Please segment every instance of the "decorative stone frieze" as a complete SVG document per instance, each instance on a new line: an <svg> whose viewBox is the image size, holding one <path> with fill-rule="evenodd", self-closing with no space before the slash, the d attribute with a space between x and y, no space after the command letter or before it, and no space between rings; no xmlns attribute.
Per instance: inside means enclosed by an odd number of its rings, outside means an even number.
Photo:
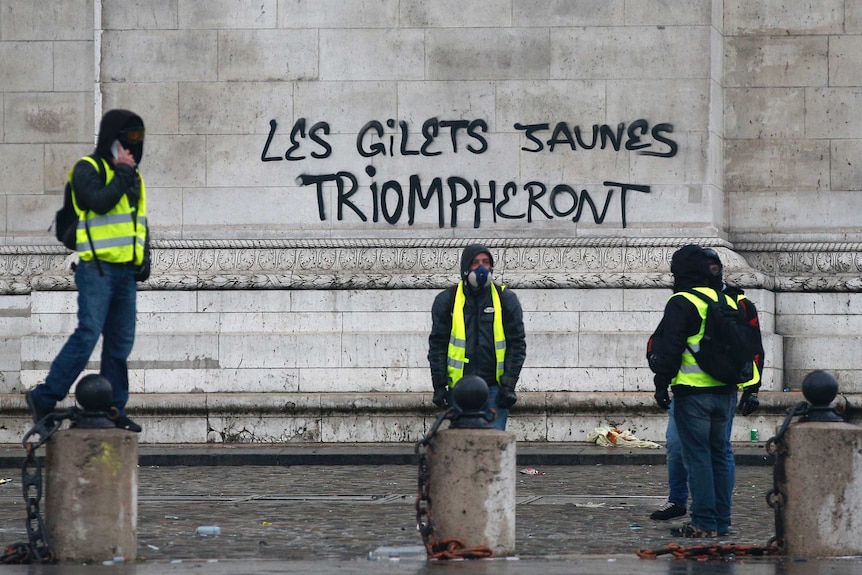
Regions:
<svg viewBox="0 0 862 575"><path fill-rule="evenodd" d="M297 240L198 241L164 240L154 242L154 273L143 289L176 290L215 289L358 289L437 288L449 284L456 275L462 246L479 240L495 251L497 276L508 285L519 288L649 288L670 286L669 261L675 249L690 242L716 246L725 264L726 277L736 286L784 291L862 291L862 244L841 243L806 244L737 244L732 251L728 246L700 238L636 239L561 239L471 240ZM74 290L73 276L68 270L68 253L60 246L5 246L0 249L0 294L27 294L33 289L51 291Z"/></svg>

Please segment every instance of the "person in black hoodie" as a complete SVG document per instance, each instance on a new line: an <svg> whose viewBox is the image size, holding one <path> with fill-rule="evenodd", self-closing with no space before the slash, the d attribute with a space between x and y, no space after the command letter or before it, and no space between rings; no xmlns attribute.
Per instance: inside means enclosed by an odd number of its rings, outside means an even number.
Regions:
<svg viewBox="0 0 862 575"><path fill-rule="evenodd" d="M526 343L522 309L518 298L511 290L493 283L494 258L488 248L480 244L472 244L463 249L460 270L461 282L437 294L432 306L432 327L430 335L428 356L434 392L433 403L441 409L451 405L450 390L464 375L480 376L489 385L489 398L483 409L487 414L495 411L494 428L505 430L508 410L517 400L515 389L526 355Z"/></svg>
<svg viewBox="0 0 862 575"><path fill-rule="evenodd" d="M78 325L53 362L45 382L26 392L25 399L36 424L53 411L56 403L64 399L78 376L84 369L101 336L103 337L99 373L111 383L112 400L109 414L118 428L140 433L141 427L127 416L125 409L129 394L127 359L133 348L136 319L136 281L143 281L149 273L147 251L149 242L145 188L141 174L137 169L143 154L145 128L142 118L131 111L115 109L105 113L102 119L95 151L77 162L70 174L72 194L78 219L75 242L79 262L75 266L75 280L78 290Z"/></svg>
<svg viewBox="0 0 862 575"><path fill-rule="evenodd" d="M671 530L672 535L684 537L713 537L729 533L733 479L727 456L729 448L728 428L736 402L736 387L724 384L699 368L690 349L699 347L706 318L706 302L690 292L695 290L715 300L725 296L711 286L713 281L706 252L698 245L686 245L672 255L671 270L674 278L673 293L666 304L662 320L648 343L647 357L649 366L654 373L655 399L660 407L666 410L671 406L670 389L673 393L673 420L678 431L691 494L690 522Z"/></svg>

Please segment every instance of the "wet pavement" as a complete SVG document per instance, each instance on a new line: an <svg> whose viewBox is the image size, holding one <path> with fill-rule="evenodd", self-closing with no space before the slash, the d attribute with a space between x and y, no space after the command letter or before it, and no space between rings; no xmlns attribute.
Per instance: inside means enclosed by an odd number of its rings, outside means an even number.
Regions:
<svg viewBox="0 0 862 575"><path fill-rule="evenodd" d="M516 542L518 559L440 563L408 559L369 561L369 553L380 547L415 547L423 544L416 528L417 465L410 464L413 446L320 448L317 452L245 448L171 448L141 446L138 504L138 562L134 564L86 567L87 573L362 573L424 573L443 568L466 573L578 573L641 574L726 573L731 574L862 573L862 560L801 561L790 559L739 557L731 561L659 558L655 560L638 559L637 549L660 549L669 544L694 545L705 541L673 538L668 530L685 519L662 523L649 520L647 516L666 499L666 466L653 463L653 453L584 446L581 460L594 453L600 460L620 463L585 463L574 465L544 465L541 461L558 461L561 454L542 450L518 445L519 471L531 466L542 475L517 475ZM738 465L734 496L733 533L718 543L763 547L774 534L774 514L764 496L772 486L772 468L753 456L751 465ZM11 480L0 486L0 540L6 544L25 540L25 509L18 472L8 465L0 477ZM73 566L30 566L0 566L0 573L77 573ZM284 463L289 453L330 457L293 465ZM243 462L252 453L271 455L254 461L273 463L276 452L281 459L278 465L229 464ZM203 465L191 453L219 453L221 465ZM202 538L194 532L199 525L218 525L221 534ZM179 452L198 465L163 465ZM401 456L409 462L393 464ZM746 446L756 457L757 449Z"/></svg>

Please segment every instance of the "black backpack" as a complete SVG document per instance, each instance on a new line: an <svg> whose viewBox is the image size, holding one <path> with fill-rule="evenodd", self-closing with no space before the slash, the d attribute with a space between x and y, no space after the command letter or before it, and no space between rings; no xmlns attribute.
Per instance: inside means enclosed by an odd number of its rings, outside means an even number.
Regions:
<svg viewBox="0 0 862 575"><path fill-rule="evenodd" d="M685 292L695 295L707 303L704 333L698 352L688 347L701 369L717 380L727 385L735 385L751 380L754 375L754 359L758 351L756 332L757 328L749 323L740 305L735 309L727 302L728 296L719 292L719 302L714 301L706 295L695 290Z"/></svg>
<svg viewBox="0 0 862 575"><path fill-rule="evenodd" d="M72 196L71 177L66 183L64 191L64 196L62 208L56 212L54 224L55 237L67 248L72 251L76 251L77 247L76 240L76 233L78 222L78 217L73 204ZM98 158L93 158L98 172L104 177L101 162Z"/></svg>

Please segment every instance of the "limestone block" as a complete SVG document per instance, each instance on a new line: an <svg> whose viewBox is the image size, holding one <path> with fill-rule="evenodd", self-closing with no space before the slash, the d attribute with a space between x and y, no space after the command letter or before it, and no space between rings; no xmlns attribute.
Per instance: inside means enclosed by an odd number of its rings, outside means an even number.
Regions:
<svg viewBox="0 0 862 575"><path fill-rule="evenodd" d="M223 313L240 312L244 313L263 312L285 312L291 310L291 292L281 291L261 291L255 292L224 290L212 290L198 295L198 312Z"/></svg>
<svg viewBox="0 0 862 575"><path fill-rule="evenodd" d="M545 311L528 313L524 315L524 324L526 333L551 332L577 332L581 323L581 316L587 314L577 312L557 311L555 312Z"/></svg>
<svg viewBox="0 0 862 575"><path fill-rule="evenodd" d="M85 155L92 153L93 143L67 144L58 143L45 145L44 176L44 182L43 186L46 193L56 192L56 206L62 205L62 198L60 194L63 190L68 179L68 173L79 159Z"/></svg>
<svg viewBox="0 0 862 575"><path fill-rule="evenodd" d="M192 292L174 291L168 292L148 291L137 293L136 306L138 313L149 313L153 312L166 313L185 313L199 311L212 311L205 308L197 309L198 294ZM44 298L44 302L53 302L54 306L47 309L56 313L68 308L63 306L63 298L52 299ZM215 292L206 292L210 294Z"/></svg>
<svg viewBox="0 0 862 575"><path fill-rule="evenodd" d="M550 60L547 33L530 28L479 28L466 35L459 29L427 29L425 45L427 80L508 80L547 79Z"/></svg>
<svg viewBox="0 0 862 575"><path fill-rule="evenodd" d="M0 18L0 36L4 40L92 40L93 30L93 12L91 0L68 0L53 6L49 9L33 9L33 4L24 0L8 0L3 7L3 18ZM4 58L4 65L10 61Z"/></svg>
<svg viewBox="0 0 862 575"><path fill-rule="evenodd" d="M102 23L105 30L145 30L176 29L178 25L178 0L150 0L144 3L132 2L102 2Z"/></svg>
<svg viewBox="0 0 862 575"><path fill-rule="evenodd" d="M585 132L585 139L589 134L593 123L606 123L608 116L605 105L607 94L607 83L588 80L503 80L496 83L496 131L515 131L514 125L518 123L524 125L543 123L548 123L551 129L544 134L545 139L550 139L553 129L558 122L566 122L571 129L578 124ZM539 153L531 154L527 153L525 157L544 155ZM528 142L521 142L519 146L527 146Z"/></svg>
<svg viewBox="0 0 862 575"><path fill-rule="evenodd" d="M731 191L760 192L771 190L783 191L788 190L792 193L827 189L829 179L829 143L824 140L807 140L736 140L727 142L725 150L727 165L727 189ZM746 202L731 203L730 211L731 221L738 222L735 218L739 210L737 206ZM743 208L759 219L763 219L765 214L749 205ZM811 214L810 210L819 208L809 199L805 204L809 206L805 211L806 221ZM783 217L791 220L794 215L778 210ZM806 197L811 198L810 192ZM741 228L748 227L740 224Z"/></svg>
<svg viewBox="0 0 862 575"><path fill-rule="evenodd" d="M145 381L140 392L145 393L235 393L240 390L250 393L278 393L299 391L300 371L295 369L255 369L251 368L233 369L165 369L153 368L145 370Z"/></svg>
<svg viewBox="0 0 862 575"><path fill-rule="evenodd" d="M94 76L93 68L94 50L94 43L90 40L85 41L59 42L54 44L54 70L53 91L73 91L91 92L93 88Z"/></svg>
<svg viewBox="0 0 862 575"><path fill-rule="evenodd" d="M45 518L46 536L56 560L62 563L76 563L105 561L120 556L134 562L137 545L137 455L137 435L116 429L68 429L56 433L46 447L45 470Z"/></svg>
<svg viewBox="0 0 862 575"><path fill-rule="evenodd" d="M689 2L685 0L642 0L635 3L627 3L625 10L625 25L664 25L668 26L699 25L704 26L720 24L722 18L713 16L712 9L716 3L700 0L702 1Z"/></svg>
<svg viewBox="0 0 862 575"><path fill-rule="evenodd" d="M641 225L653 225L657 220L669 224L675 224L674 229L681 234L704 235L703 233L693 234L690 229L699 229L710 226L713 222L714 216L711 206L714 199L720 197L720 192L707 185L666 184L650 187L650 193L629 192L626 217L628 228L635 228ZM621 221L621 215L612 214L606 218L604 228L610 220ZM660 171L660 167L656 166L656 172ZM617 195L620 189L616 187ZM592 218L587 214L585 218Z"/></svg>
<svg viewBox="0 0 862 575"><path fill-rule="evenodd" d="M470 28L507 27L512 25L512 10L510 0L490 0L485 2L464 4L458 0L401 0L399 11L399 24L404 27L417 28Z"/></svg>
<svg viewBox="0 0 862 575"><path fill-rule="evenodd" d="M88 92L53 92L51 93L26 93L6 94L4 98L5 124L5 138L6 142L25 143L68 143L92 141L93 127L92 95Z"/></svg>
<svg viewBox="0 0 862 575"><path fill-rule="evenodd" d="M783 317L793 314L810 315L857 315L862 314L862 295L851 293L833 293L824 292L820 293L775 293L775 311L779 318L778 323L783 327Z"/></svg>
<svg viewBox="0 0 862 575"><path fill-rule="evenodd" d="M862 141L855 139L839 139L830 142L830 159L831 189L839 191L857 191L862 190L862 166L858 166L854 160L862 151Z"/></svg>
<svg viewBox="0 0 862 575"><path fill-rule="evenodd" d="M222 368L295 368L320 367L336 367L341 366L343 349L348 349L339 338L327 333L309 334L300 336L288 334L223 334L218 337L219 343L218 366ZM358 366L362 364L350 363Z"/></svg>
<svg viewBox="0 0 862 575"><path fill-rule="evenodd" d="M691 78L708 78L710 71L709 55L710 45L708 28L701 26L675 26L664 29L646 26L625 27L625 35L616 27L570 28L551 28L551 48L550 77L556 79L592 78L596 79Z"/></svg>
<svg viewBox="0 0 862 575"><path fill-rule="evenodd" d="M294 88L292 118L285 113L279 125L285 124L283 130L290 130L289 120L293 119L306 118L308 128L319 122L327 122L333 134L348 133L354 136L368 121L377 120L384 124L387 119L396 117L410 121L408 117L402 118L398 115L399 87L395 82L381 81L359 81L337 82L296 82ZM290 102L281 103L287 109ZM414 108L409 107L411 114ZM420 87L426 85L419 82ZM427 118L422 117L420 122Z"/></svg>
<svg viewBox="0 0 862 575"><path fill-rule="evenodd" d="M219 365L219 338L217 334L197 333L181 334L183 333L153 334L136 334L134 348L130 357L130 362L144 362L143 367L175 367L200 368L215 367ZM93 358L100 357L94 353Z"/></svg>
<svg viewBox="0 0 862 575"><path fill-rule="evenodd" d="M320 57L319 80L324 81L414 80L431 79L444 79L431 76L424 78L424 64L423 49L427 50L424 31L415 29L393 29L381 30L369 29L333 30L321 29L319 33Z"/></svg>
<svg viewBox="0 0 862 575"><path fill-rule="evenodd" d="M862 104L862 90L857 87L840 87L838 88L811 88L806 91L806 98L807 112L805 116L805 125L807 138L853 139L857 138L862 128L862 122L852 111Z"/></svg>
<svg viewBox="0 0 862 575"><path fill-rule="evenodd" d="M615 387L608 387L607 391L644 392L654 392L653 373L647 366L642 367L630 367L622 370L622 377L620 379L622 383L622 388L618 389Z"/></svg>
<svg viewBox="0 0 862 575"><path fill-rule="evenodd" d="M726 90L725 126L727 139L796 139L804 137L804 122L800 122L805 113L805 91L798 88L747 88L735 89L731 88Z"/></svg>
<svg viewBox="0 0 862 575"><path fill-rule="evenodd" d="M0 73L0 92L47 92L53 90L53 44L49 42L23 41L18 42L9 40L4 34L3 39L8 41L0 42L0 58L4 63Z"/></svg>
<svg viewBox="0 0 862 575"><path fill-rule="evenodd" d="M655 329L662 317L662 308L652 312L635 312L631 311L611 312L581 312L580 317L580 331L583 335L586 332L608 332L612 333L625 332L635 332L640 331L649 334Z"/></svg>
<svg viewBox="0 0 862 575"><path fill-rule="evenodd" d="M328 443L380 442L416 442L422 439L425 432L424 425L421 419L404 415L396 415L387 417L369 418L365 414L349 415L328 417L320 420L320 441Z"/></svg>
<svg viewBox="0 0 862 575"><path fill-rule="evenodd" d="M213 416L208 419L207 428L207 443L293 443L297 442L314 443L321 441L320 420L315 418L303 417L259 417L227 414L223 416Z"/></svg>
<svg viewBox="0 0 862 575"><path fill-rule="evenodd" d="M155 82L151 83L129 82L110 82L103 81L101 84L103 100L103 109L108 110L114 108L131 109L144 120L148 137L158 134L179 134L179 88L177 82ZM151 146L147 145L145 154L146 162L142 167L145 172L145 176L150 163L150 154ZM179 86L186 86L183 82Z"/></svg>
<svg viewBox="0 0 862 575"><path fill-rule="evenodd" d="M533 350L528 347L528 358L522 371L517 390L526 391L549 392L574 391L579 392L604 391L624 391L626 378L624 374L626 370L621 368L614 368L600 369L576 367L562 368L551 365L542 365L533 360Z"/></svg>
<svg viewBox="0 0 862 575"><path fill-rule="evenodd" d="M39 192L43 189L42 150L43 146L35 144L5 144L0 147L0 187L6 195L15 194L31 194Z"/></svg>
<svg viewBox="0 0 862 575"><path fill-rule="evenodd" d="M101 80L111 82L190 82L213 81L219 78L218 58L229 58L229 54L219 54L219 35L217 31L178 30L106 30L102 37L102 53L113 55L101 61Z"/></svg>
<svg viewBox="0 0 862 575"><path fill-rule="evenodd" d="M178 22L179 29L216 29L220 30L236 28L248 29L265 28L275 28L277 24L277 0L212 0L206 4L206 9L202 9L199 3L189 0L179 0L177 4Z"/></svg>
<svg viewBox="0 0 862 575"><path fill-rule="evenodd" d="M528 332L526 336L527 348L527 357L526 364L533 368L558 367L579 367L579 335L575 333L560 334L539 332L535 333Z"/></svg>
<svg viewBox="0 0 862 575"><path fill-rule="evenodd" d="M677 139L680 133L705 131L708 127L709 113L711 107L710 82L706 79L646 79L620 81L616 80L607 82L608 100L606 106L606 122L612 126L623 121L629 123L642 118L647 119L652 126L659 123L668 123L674 126L674 134L665 134L668 138ZM681 142L680 149L685 150L687 146Z"/></svg>
<svg viewBox="0 0 862 575"><path fill-rule="evenodd" d="M828 84L828 49L826 36L758 37L730 36L725 38L724 87L780 87L823 86Z"/></svg>
<svg viewBox="0 0 862 575"><path fill-rule="evenodd" d="M313 190L299 190L292 188L227 187L223 188L200 187L182 190L183 205L201 207L183 210L181 222L183 230L198 231L202 237L225 239L229 237L231 228L240 239L248 239L250 230L259 229L263 238L272 237L272 233L267 234L267 230L280 229L307 230L319 225L318 208ZM286 213L278 209L263 209L262 206L275 206L288 203L291 207Z"/></svg>
<svg viewBox="0 0 862 575"><path fill-rule="evenodd" d="M431 328L431 318L429 312L383 312L375 314L362 312L363 313L343 313L341 329L345 332L374 333L390 333L419 332L427 335Z"/></svg>
<svg viewBox="0 0 862 575"><path fill-rule="evenodd" d="M844 86L859 87L862 76L857 69L860 63L859 51L862 46L859 36L851 35L838 35L830 38L829 53L829 86Z"/></svg>
<svg viewBox="0 0 862 575"><path fill-rule="evenodd" d="M862 316L847 314L824 314L814 315L792 314L782 314L779 319L778 330L782 333L789 333L798 336L810 336L814 335L829 336L844 336L862 333Z"/></svg>
<svg viewBox="0 0 862 575"><path fill-rule="evenodd" d="M382 290L340 290L334 293L335 303L335 309L346 314L353 313L367 313L394 312L399 313L421 311L427 314L429 323L425 325L405 322L404 327L408 329L430 330L430 312L433 301L440 290L410 290L404 291Z"/></svg>
<svg viewBox="0 0 862 575"><path fill-rule="evenodd" d="M506 431L514 435L517 441L538 442L543 442L547 441L547 416L534 414L523 414L518 413L517 406L509 411L506 428Z"/></svg>
<svg viewBox="0 0 862 575"><path fill-rule="evenodd" d="M342 334L341 340L340 365L355 367L427 367L428 337L427 333L351 333L347 332Z"/></svg>
<svg viewBox="0 0 862 575"><path fill-rule="evenodd" d="M11 318L4 318L0 323L0 329L4 335L0 340L0 373L5 372L16 372L21 370L22 363L21 358L21 351L22 345L20 337L14 331L15 327L19 332L23 327L20 321L16 322L5 321ZM7 331L11 327L13 331Z"/></svg>
<svg viewBox="0 0 862 575"><path fill-rule="evenodd" d="M343 331L354 331L356 330L344 328L341 314L311 312L309 313L300 312L292 313L245 313L238 310L234 312L219 314L219 325L216 329L222 333L251 333L255 332L270 333L291 333L300 334L309 332L314 333L326 333L339 334Z"/></svg>
<svg viewBox="0 0 862 575"><path fill-rule="evenodd" d="M273 105L284 111L288 119L292 117L291 103L293 98L293 85L285 82L208 82L180 84L180 132L186 134L247 134L252 131L261 134L269 134Z"/></svg>
<svg viewBox="0 0 862 575"><path fill-rule="evenodd" d="M816 5L816 9L812 9L813 5L802 3L789 3L782 0L765 0L754 2L743 0L724 0L724 24L726 34L735 36L760 34L769 35L808 34L839 34L843 32L844 16L844 0L821 0Z"/></svg>
<svg viewBox="0 0 862 575"><path fill-rule="evenodd" d="M147 147L145 151L146 163L142 165L141 171L148 186L153 188L164 187L203 186L206 181L207 160L206 136L188 135L180 135L170 136L156 135L147 137Z"/></svg>
<svg viewBox="0 0 862 575"><path fill-rule="evenodd" d="M858 224L857 214L862 210L862 200L857 192L829 192L795 191L798 187L794 184L783 191L753 192L745 192L745 199L735 198L730 200L731 210L729 217L738 229L758 234L760 241L786 241L789 234L802 234L809 229L811 221L819 221L820 233L825 234L835 233L837 239L846 239L846 230L855 228ZM791 158L781 163L781 169L793 168ZM841 211L833 209L835 205L842 205ZM803 211L799 206L806 206Z"/></svg>
<svg viewBox="0 0 862 575"><path fill-rule="evenodd" d="M135 397L133 393L127 407L130 415L135 421L140 423L143 429L139 436L139 443L172 443L176 444L183 443L202 444L216 440L209 435L210 423L212 417L184 414L177 416L168 415L140 416L135 411Z"/></svg>
<svg viewBox="0 0 862 575"><path fill-rule="evenodd" d="M148 189L147 204L147 213L149 222L157 232L160 239L171 239L170 228L178 228L182 225L184 212L183 194L185 190L181 188L174 188L161 187L153 189ZM196 211L199 204L189 204L189 210Z"/></svg>
<svg viewBox="0 0 862 575"><path fill-rule="evenodd" d="M784 495L782 511L787 555L797 557L844 557L862 554L862 524L859 520L858 511L862 498L862 427L843 423L808 422L792 424L787 430L785 438L788 454L780 460L778 473L781 480L778 486Z"/></svg>
<svg viewBox="0 0 862 575"><path fill-rule="evenodd" d="M624 297L628 298L630 294L621 289L601 289L579 290L534 289L517 291L524 311L609 311L622 309Z"/></svg>
<svg viewBox="0 0 862 575"><path fill-rule="evenodd" d="M840 369L846 370L850 369L857 370L862 369L862 358L857 352L862 336L843 335L823 336L810 336L784 335L785 355L784 367L789 370L800 369L806 369L810 370L821 369L831 372Z"/></svg>
<svg viewBox="0 0 862 575"><path fill-rule="evenodd" d="M366 368L354 367L321 369L313 368L298 370L298 390L308 393L361 393L428 392L432 389L428 365L414 368L392 367L384 367Z"/></svg>
<svg viewBox="0 0 862 575"><path fill-rule="evenodd" d="M853 1L855 2L845 3L844 24L844 32L850 34L854 34L862 32L862 3Z"/></svg>
<svg viewBox="0 0 862 575"><path fill-rule="evenodd" d="M685 133L674 133L673 138L682 151L671 158L659 158L651 156L634 154L630 156L630 169L628 182L648 184L655 188L668 184L681 185L709 180L707 159L708 149L708 133L704 131ZM658 150L668 151L667 145L653 146Z"/></svg>
<svg viewBox="0 0 862 575"><path fill-rule="evenodd" d="M11 195L6 197L7 223L7 232L14 233L25 233L40 229L46 230L54 220L54 215L59 206L56 195L45 195L40 193L32 195Z"/></svg>
<svg viewBox="0 0 862 575"><path fill-rule="evenodd" d="M279 28L388 28L397 27L399 23L399 2L395 0L372 1L368 0L318 0L314 2L307 2L303 0L279 0Z"/></svg>
<svg viewBox="0 0 862 575"><path fill-rule="evenodd" d="M513 25L527 27L533 26L540 27L571 26L605 26L620 25L624 23L626 6L622 0L613 0L609 1L595 0L582 1L574 4L566 0L541 0L530 2L515 2L512 7L513 17Z"/></svg>
<svg viewBox="0 0 862 575"><path fill-rule="evenodd" d="M582 332L578 334L579 367L608 367L612 366L639 367L643 365L648 334L612 333L586 333Z"/></svg>
<svg viewBox="0 0 862 575"><path fill-rule="evenodd" d="M417 81L398 83L398 112L397 117L408 122L411 132L419 133L425 121L435 117L441 120L465 119L469 120L482 119L487 123L489 132L496 132L498 128L495 84L485 81L458 81L428 82Z"/></svg>
<svg viewBox="0 0 862 575"><path fill-rule="evenodd" d="M318 64L319 59L317 39L318 34L317 30L239 30L219 32L218 81L268 81L307 80L317 79L319 75Z"/></svg>
<svg viewBox="0 0 862 575"><path fill-rule="evenodd" d="M221 316L215 313L204 313L146 312L138 311L137 315L136 330L137 334L153 333L157 334L166 333L215 333L221 331L239 331L225 329ZM264 326L258 323L257 327L264 330ZM235 314L228 314L229 318ZM247 314L253 317L255 314Z"/></svg>

